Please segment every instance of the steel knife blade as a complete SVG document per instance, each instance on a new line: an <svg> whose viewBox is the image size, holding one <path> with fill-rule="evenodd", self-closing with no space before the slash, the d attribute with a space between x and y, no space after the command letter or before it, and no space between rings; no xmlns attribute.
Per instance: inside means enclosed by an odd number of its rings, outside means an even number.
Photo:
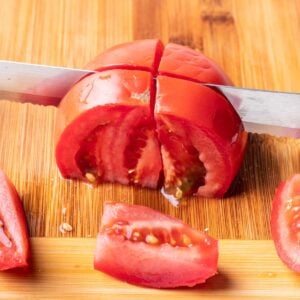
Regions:
<svg viewBox="0 0 300 300"><path fill-rule="evenodd" d="M0 99L22 102L27 102L35 104L48 105L52 105L57 106L63 97L74 83L83 77L91 73L94 73L94 71L43 65L26 63L11 61L6 61L0 60Z"/></svg>
<svg viewBox="0 0 300 300"><path fill-rule="evenodd" d="M203 84L206 86L217 90L222 93L232 104L240 116L248 132L265 133L280 136L287 136L300 138L300 93L295 93L252 89L212 84ZM69 68L43 65L0 60L0 99L22 102L28 102L36 104L57 106L62 98L76 81L85 76L96 71Z"/></svg>

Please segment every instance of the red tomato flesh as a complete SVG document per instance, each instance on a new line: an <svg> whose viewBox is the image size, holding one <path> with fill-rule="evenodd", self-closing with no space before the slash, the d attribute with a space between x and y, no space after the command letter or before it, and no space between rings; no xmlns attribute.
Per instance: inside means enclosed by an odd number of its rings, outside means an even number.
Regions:
<svg viewBox="0 0 300 300"><path fill-rule="evenodd" d="M295 174L286 181L281 183L278 188L275 195L272 207L271 226L272 235L278 255L285 264L291 269L300 273L300 174Z"/></svg>
<svg viewBox="0 0 300 300"><path fill-rule="evenodd" d="M218 242L205 233L196 230L176 219L151 209L147 207L117 203L106 203L97 240L94 264L95 269L102 271L114 277L133 284L157 288L171 288L181 286L193 286L203 282L208 278L216 274L218 257Z"/></svg>
<svg viewBox="0 0 300 300"><path fill-rule="evenodd" d="M29 250L29 241L26 220L20 199L16 190L12 183L0 169L0 271L9 269L28 266Z"/></svg>
<svg viewBox="0 0 300 300"><path fill-rule="evenodd" d="M124 184L134 183L144 186L156 188L161 170L161 162L159 146L156 137L155 126L150 109L150 94L151 78L150 73L142 71L114 70L109 70L86 77L73 87L63 100L59 108L57 125L58 131L63 133L58 137L59 141L56 148L57 163L63 176L96 182L102 181L117 182ZM139 161L147 160L147 165L141 169Z"/></svg>
<svg viewBox="0 0 300 300"><path fill-rule="evenodd" d="M124 184L133 184L153 188L160 187L163 181L164 193L180 198L185 195L194 195L210 197L222 196L226 193L240 166L244 153L247 137L240 119L232 106L224 96L211 89L201 85L202 82L230 84L229 78L215 63L199 52L176 44L167 44L164 48L160 40L142 40L113 47L97 57L88 67L96 69L98 73L87 76L74 85L62 101L58 109L56 157L57 163L62 175L67 178L76 178L94 183L109 182L118 182Z"/></svg>

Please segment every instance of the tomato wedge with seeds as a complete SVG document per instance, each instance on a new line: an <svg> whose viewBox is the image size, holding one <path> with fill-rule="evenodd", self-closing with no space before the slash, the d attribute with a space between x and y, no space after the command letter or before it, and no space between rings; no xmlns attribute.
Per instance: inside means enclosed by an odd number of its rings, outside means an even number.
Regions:
<svg viewBox="0 0 300 300"><path fill-rule="evenodd" d="M271 224L271 230L273 239L277 253L281 260L291 269L299 273L300 273L300 174L295 174L286 181L281 183L277 189L272 205Z"/></svg>
<svg viewBox="0 0 300 300"><path fill-rule="evenodd" d="M183 194L191 193L207 197L222 196L228 189L240 166L247 137L243 130L239 117L230 104L223 96L204 86L193 82L166 76L158 76L158 86L155 113L159 140L162 146L162 156L165 178L165 189L172 194L176 193Z"/></svg>
<svg viewBox="0 0 300 300"><path fill-rule="evenodd" d="M120 203L105 203L100 230L98 234L94 262L95 269L132 284L158 288L172 288L180 286L193 286L203 282L217 273L218 251L218 242L207 234L196 230L178 220L147 207Z"/></svg>
<svg viewBox="0 0 300 300"><path fill-rule="evenodd" d="M118 182L124 184L132 183L149 187L156 188L159 180L161 169L161 161L158 142L156 137L154 121L150 109L150 88L152 79L150 73L142 71L124 70L107 70L84 78L71 89L62 102L58 111L57 131L58 141L56 148L57 163L63 176L69 178L77 178L93 182ZM140 159L148 162L144 169L140 170L139 164Z"/></svg>
<svg viewBox="0 0 300 300"><path fill-rule="evenodd" d="M64 177L84 180L97 184L103 182L118 182L122 184L131 184L154 188L163 188L163 194L178 198L187 195L195 195L209 197L221 197L226 193L240 166L245 150L247 135L240 119L232 106L223 95L200 84L204 82L230 84L230 79L216 64L201 53L180 45L172 44L163 45L159 40L141 40L113 47L97 57L87 66L99 72L87 76L74 85L59 105L57 117L57 128L56 161L61 173Z"/></svg>
<svg viewBox="0 0 300 300"><path fill-rule="evenodd" d="M29 240L26 220L22 205L17 192L12 183L4 173L4 172L0 170L0 270L5 270L22 267L23 268L28 267L29 251Z"/></svg>

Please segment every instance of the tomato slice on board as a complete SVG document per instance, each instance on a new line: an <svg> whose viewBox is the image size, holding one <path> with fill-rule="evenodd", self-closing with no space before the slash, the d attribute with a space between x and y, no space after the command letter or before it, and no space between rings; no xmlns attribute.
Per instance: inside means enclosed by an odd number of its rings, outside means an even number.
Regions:
<svg viewBox="0 0 300 300"><path fill-rule="evenodd" d="M180 286L193 286L203 282L217 273L218 251L218 242L207 234L196 230L178 220L147 207L117 203L105 203L100 232L98 233L94 263L95 269L132 284L158 288L172 288Z"/></svg>
<svg viewBox="0 0 300 300"><path fill-rule="evenodd" d="M26 220L22 205L17 192L11 181L7 177L0 169L0 270L6 270L21 267L28 267L29 251L29 240Z"/></svg>
<svg viewBox="0 0 300 300"><path fill-rule="evenodd" d="M244 154L247 137L240 119L231 104L220 94L209 88L202 86L201 82L209 82L227 84L231 83L227 76L216 64L199 52L177 44L167 44L165 48L159 40L141 40L111 48L96 58L87 66L100 72L85 77L76 84L63 99L58 109L56 158L58 166L63 176L98 183L109 181L125 184L135 184L152 188L160 187L164 180L164 192L178 198L185 195L212 196L224 196L239 168Z"/></svg>
<svg viewBox="0 0 300 300"><path fill-rule="evenodd" d="M277 189L275 195L272 206L271 223L271 231L277 253L283 262L291 269L299 273L300 273L300 174L295 174L286 181L281 183Z"/></svg>

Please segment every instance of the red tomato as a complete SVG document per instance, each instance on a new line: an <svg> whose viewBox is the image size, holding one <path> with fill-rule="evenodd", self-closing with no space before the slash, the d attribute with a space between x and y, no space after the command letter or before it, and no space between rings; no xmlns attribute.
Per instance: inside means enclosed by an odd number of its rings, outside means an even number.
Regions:
<svg viewBox="0 0 300 300"><path fill-rule="evenodd" d="M69 178L77 178L97 183L108 181L126 184L134 184L154 188L159 187L163 181L164 192L179 198L184 195L195 194L201 196L222 196L228 189L240 166L244 153L247 137L239 117L229 102L220 94L209 88L202 86L200 82L208 82L230 84L228 77L217 65L202 54L189 48L169 43L164 49L160 40L144 40L117 46L108 50L91 62L88 66L100 72L85 77L73 87L61 102L58 112L56 158L58 166L63 176Z"/></svg>
<svg viewBox="0 0 300 300"><path fill-rule="evenodd" d="M0 270L5 270L20 267L28 267L29 247L29 241L26 220L20 199L16 190L12 183L2 171L0 171Z"/></svg>
<svg viewBox="0 0 300 300"><path fill-rule="evenodd" d="M300 273L300 174L296 174L290 178L285 182L282 182L277 189L273 202L271 220L271 231L277 253L283 262L291 269Z"/></svg>
<svg viewBox="0 0 300 300"><path fill-rule="evenodd" d="M86 65L85 69L96 70L103 70L119 68L120 69L124 69L145 70L154 73L156 72L163 50L163 44L158 40L147 39L145 40L138 40L133 43L131 42L115 46L107 50L99 55L93 60Z"/></svg>
<svg viewBox="0 0 300 300"><path fill-rule="evenodd" d="M107 181L125 184L133 183L154 188L158 186L157 185L161 170L161 161L158 142L154 129L155 125L150 110L150 96L151 76L149 72L128 70L108 70L86 77L73 87L63 100L59 108L58 114L57 129L59 133L56 151L57 164L64 177L86 179L92 182Z"/></svg>
<svg viewBox="0 0 300 300"><path fill-rule="evenodd" d="M133 284L159 288L171 288L181 286L193 286L203 282L208 278L216 274L218 257L218 242L204 233L196 230L176 219L146 207L117 203L106 203L104 209L100 231L98 235L94 264L94 268L117 278Z"/></svg>
<svg viewBox="0 0 300 300"><path fill-rule="evenodd" d="M168 75L168 76L180 78L202 83L213 83L218 84L231 85L232 83L228 76L224 73L218 65L210 59L203 55L200 51L196 51L184 46L176 44L171 43L166 45L159 66L158 72L162 75Z"/></svg>

